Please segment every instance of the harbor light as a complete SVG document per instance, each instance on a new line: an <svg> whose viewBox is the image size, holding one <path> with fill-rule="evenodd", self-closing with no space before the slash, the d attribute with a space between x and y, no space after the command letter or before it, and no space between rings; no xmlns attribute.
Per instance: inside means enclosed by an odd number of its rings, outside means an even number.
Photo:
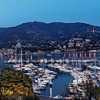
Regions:
<svg viewBox="0 0 100 100"><path fill-rule="evenodd" d="M50 97L54 96L53 95L52 90L52 86L53 84L51 79L49 85L50 83Z"/></svg>

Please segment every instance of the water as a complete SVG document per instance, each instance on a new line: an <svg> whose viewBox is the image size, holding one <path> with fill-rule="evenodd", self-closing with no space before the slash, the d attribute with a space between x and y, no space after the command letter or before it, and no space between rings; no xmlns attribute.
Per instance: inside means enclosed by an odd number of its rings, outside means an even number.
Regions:
<svg viewBox="0 0 100 100"><path fill-rule="evenodd" d="M67 74L59 74L56 79L53 80L53 84L52 88L53 92L53 96L59 95L63 95L61 96L65 95L65 92L67 96L68 92L69 91L65 91L68 89L66 89L68 85L73 79L73 78L69 73ZM49 85L48 85L45 90L44 89L41 93L41 95L49 96L50 95L49 90L50 89Z"/></svg>
<svg viewBox="0 0 100 100"><path fill-rule="evenodd" d="M0 54L0 68L1 70L4 66L4 61L3 56L4 55Z"/></svg>

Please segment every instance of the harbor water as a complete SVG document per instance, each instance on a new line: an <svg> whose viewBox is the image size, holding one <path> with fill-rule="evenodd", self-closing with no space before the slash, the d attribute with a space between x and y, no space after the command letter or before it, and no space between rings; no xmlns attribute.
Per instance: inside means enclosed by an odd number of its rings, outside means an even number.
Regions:
<svg viewBox="0 0 100 100"><path fill-rule="evenodd" d="M68 73L64 74L66 73L61 73L57 75L57 76L53 81L52 90L52 94L53 96L62 95L60 96L68 95L67 87L69 84L73 79L73 77ZM45 90L41 91L41 95L49 96L50 94L49 90L50 92L50 86L48 85Z"/></svg>

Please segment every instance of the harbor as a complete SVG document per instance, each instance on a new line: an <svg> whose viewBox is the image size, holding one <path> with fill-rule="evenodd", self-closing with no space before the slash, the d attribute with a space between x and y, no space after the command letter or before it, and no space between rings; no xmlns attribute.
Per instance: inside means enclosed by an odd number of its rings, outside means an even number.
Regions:
<svg viewBox="0 0 100 100"><path fill-rule="evenodd" d="M34 92L40 95L48 96L52 95L50 96L54 97L58 95L63 96L67 96L68 94L68 90L66 88L69 84L70 83L71 83L73 79L72 75L68 72L67 72L60 70L59 71L57 70L51 69L51 71L48 67L44 70L43 66L42 68L34 65L33 64L29 64L24 67L21 67L21 69L20 68L15 66L14 68L17 70L21 70L26 74L30 76L32 78L33 82L33 88ZM52 80L52 92L50 95L50 83Z"/></svg>
<svg viewBox="0 0 100 100"><path fill-rule="evenodd" d="M14 57L12 57L6 60L2 60L4 59L2 55L1 58L1 64L7 65L11 65L15 70L19 70L23 72L25 74L29 76L32 80L33 92L41 96L56 98L63 98L71 96L74 97L70 94L76 94L81 93L81 97L85 97L84 96L85 91L78 86L79 85L83 83L85 84L87 82L88 78L92 79L95 84L95 86L100 87L100 73L99 60L98 58L95 50L88 52L74 52L72 51L68 53L64 52L58 52L60 51L54 52L56 51L52 52L42 53L41 52L37 53L31 53L31 55L30 55L23 53L23 49L21 48L21 44L17 44L17 49L11 54L14 54ZM27 59L24 57L28 56L27 58Z"/></svg>
<svg viewBox="0 0 100 100"><path fill-rule="evenodd" d="M70 74L60 74L57 76L58 77L53 80L52 91L52 95L53 97L58 96L67 96L68 95L68 91L66 87L66 86L70 85L68 84L72 82L73 78ZM43 90L41 94L47 96L51 95L50 94L49 89L50 91L50 86L48 85L44 91ZM59 87L59 88L58 89L58 87Z"/></svg>

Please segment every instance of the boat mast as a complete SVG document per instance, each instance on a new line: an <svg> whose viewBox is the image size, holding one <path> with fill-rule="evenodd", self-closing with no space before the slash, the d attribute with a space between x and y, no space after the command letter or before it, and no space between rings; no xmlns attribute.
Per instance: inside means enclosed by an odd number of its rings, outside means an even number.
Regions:
<svg viewBox="0 0 100 100"><path fill-rule="evenodd" d="M21 46L21 60L20 58L21 62L20 60L21 64L21 68L23 64L23 57L22 59L23 55L22 51L23 53L22 48Z"/></svg>
<svg viewBox="0 0 100 100"><path fill-rule="evenodd" d="M96 68L97 62L96 55L96 51L94 52L95 62L95 75L96 73Z"/></svg>
<svg viewBox="0 0 100 100"><path fill-rule="evenodd" d="M22 47L22 46L20 42L19 41L16 45L16 64L17 62L17 52L19 49L19 55L20 59L19 57L20 62L20 66L21 68L23 64L23 60L22 57L23 59L23 55L22 52L23 54Z"/></svg>
<svg viewBox="0 0 100 100"><path fill-rule="evenodd" d="M3 60L3 55L1 51L0 56L0 72L1 74L1 70L3 66L4 60L3 62L4 58Z"/></svg>
<svg viewBox="0 0 100 100"><path fill-rule="evenodd" d="M15 64L17 64L17 47L15 47Z"/></svg>

